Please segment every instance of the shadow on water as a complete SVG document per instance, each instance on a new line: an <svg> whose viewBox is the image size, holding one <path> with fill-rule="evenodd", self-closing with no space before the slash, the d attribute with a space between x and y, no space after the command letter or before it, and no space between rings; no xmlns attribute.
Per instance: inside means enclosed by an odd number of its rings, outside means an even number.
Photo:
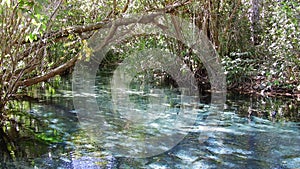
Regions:
<svg viewBox="0 0 300 169"><path fill-rule="evenodd" d="M124 168L279 168L300 168L300 120L299 101L282 98L272 98L250 97L245 95L233 94L228 95L225 109L211 125L206 119L210 114L209 110L213 105L202 103L194 126L186 126L187 136L170 150L156 156L145 158L134 158L116 157L102 145L97 143L89 136L89 132L80 127L80 122L73 107L70 79L63 79L56 85L51 84L44 90L33 90L31 97L38 97L38 100L24 99L13 101L10 106L11 111L8 115L9 119L0 130L0 168ZM110 120L110 125L116 130L122 130L127 123L117 116L113 116L108 112L111 112L110 91L109 84L111 73L107 72L100 72L101 79L98 79L96 89L98 93L97 99L101 109L106 114L105 118ZM148 109L153 102L149 96L140 95L135 91L151 92L147 87L141 88L141 84L134 83L130 99L138 109ZM175 86L171 87L167 85L166 100L170 102L167 106L168 110L172 111L180 108L176 102L177 91Z"/></svg>

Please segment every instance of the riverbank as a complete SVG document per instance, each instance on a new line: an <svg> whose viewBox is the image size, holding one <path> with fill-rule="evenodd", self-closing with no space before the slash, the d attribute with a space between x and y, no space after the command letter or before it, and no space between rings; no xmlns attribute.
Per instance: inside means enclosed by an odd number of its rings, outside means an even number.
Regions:
<svg viewBox="0 0 300 169"><path fill-rule="evenodd" d="M268 78L264 77L251 77L253 78L248 78L248 80L240 83L237 83L229 85L228 88L229 91L234 91L243 94L257 95L261 96L270 97L287 97L296 99L300 102L300 86L299 82L295 81L289 83L281 84L274 84L274 80L272 81L264 80Z"/></svg>

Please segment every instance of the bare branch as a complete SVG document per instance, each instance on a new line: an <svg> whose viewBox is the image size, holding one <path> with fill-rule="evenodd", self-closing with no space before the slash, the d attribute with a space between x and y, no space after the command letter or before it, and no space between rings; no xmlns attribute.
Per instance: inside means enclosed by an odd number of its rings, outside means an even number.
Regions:
<svg viewBox="0 0 300 169"><path fill-rule="evenodd" d="M78 58L78 54L77 56L72 58L72 59L60 66L41 76L36 77L19 82L18 82L17 86L30 86L37 83L45 81L57 75L62 73L73 66L76 62Z"/></svg>
<svg viewBox="0 0 300 169"><path fill-rule="evenodd" d="M125 13L128 9L130 2L130 0L127 0L126 4L124 5L124 9L123 7L122 13Z"/></svg>
<svg viewBox="0 0 300 169"><path fill-rule="evenodd" d="M56 14L63 1L64 0L60 0L59 2L52 13L48 21L47 26L48 30L51 26L52 21L51 23L51 21L54 20L55 16L56 18Z"/></svg>
<svg viewBox="0 0 300 169"><path fill-rule="evenodd" d="M116 15L117 13L117 4L116 0L113 0L113 15Z"/></svg>

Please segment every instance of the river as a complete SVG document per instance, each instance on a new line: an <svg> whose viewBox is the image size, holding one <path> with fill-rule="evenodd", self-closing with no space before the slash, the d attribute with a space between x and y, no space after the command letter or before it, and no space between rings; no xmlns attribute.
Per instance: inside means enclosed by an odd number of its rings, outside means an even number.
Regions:
<svg viewBox="0 0 300 169"><path fill-rule="evenodd" d="M299 108L300 102L295 99L283 98L269 98L229 93L223 110L216 109L209 101L209 95L201 96L195 107L191 109L189 101L182 103L182 92L170 85L155 87L148 84L134 83L130 89L120 94L112 88L111 72L100 72L97 77L95 87L98 112L94 114L77 114L83 112L75 109L70 79L64 79L47 86L47 90L32 90L31 96L40 98L37 100L27 99L12 102L10 106L12 111L9 116L14 122L7 122L0 137L0 168L65 168L69 169L78 168L156 168L166 169L175 168L191 169L206 168L268 168L279 169L300 167L300 112ZM191 113L187 117L177 118L185 106L184 112ZM186 125L178 128L174 127L173 123ZM217 118L212 117L212 112L217 113Z"/></svg>

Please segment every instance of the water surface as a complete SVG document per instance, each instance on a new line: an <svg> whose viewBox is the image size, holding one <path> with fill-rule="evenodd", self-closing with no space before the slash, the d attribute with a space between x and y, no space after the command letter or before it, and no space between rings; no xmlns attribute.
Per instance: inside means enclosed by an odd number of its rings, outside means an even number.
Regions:
<svg viewBox="0 0 300 169"><path fill-rule="evenodd" d="M0 168L7 168L136 168L262 168L300 168L300 119L299 102L291 99L275 98L265 98L253 97L229 93L224 111L218 111L213 105L209 104L209 96L200 96L198 103L182 102L182 91L171 85L153 85L154 83L140 84L138 80L131 84L131 89L126 91L126 99L133 105L129 106L121 104L116 105L113 101L111 83L111 72L99 72L95 87L96 95L99 111L94 117L104 119L107 123L103 130L89 131L84 127L86 122L80 118L74 109L70 81L65 79L57 86L61 86L56 90L37 91L32 95L40 98L39 102L34 100L26 101L15 101L10 117L17 122L8 122L1 133L0 144ZM166 148L165 152L149 157L142 158L120 157L121 148L133 146L129 152L139 152L138 141L145 149L152 150L160 146L159 150ZM186 135L170 148L168 144L146 145L145 138L175 134L179 132ZM185 111L193 111L193 116L188 116L185 120L191 119L192 123L184 123L189 125L177 127L175 131L172 124L177 123L176 119L181 112L185 105ZM128 117L128 110L147 114L139 117ZM99 141L99 136L106 138L103 142ZM117 100L123 100L121 95ZM133 141L123 141L129 138ZM271 115L275 111L277 115ZM139 124L138 120L144 122ZM249 117L250 109L252 113ZM194 108L190 109L191 104Z"/></svg>

